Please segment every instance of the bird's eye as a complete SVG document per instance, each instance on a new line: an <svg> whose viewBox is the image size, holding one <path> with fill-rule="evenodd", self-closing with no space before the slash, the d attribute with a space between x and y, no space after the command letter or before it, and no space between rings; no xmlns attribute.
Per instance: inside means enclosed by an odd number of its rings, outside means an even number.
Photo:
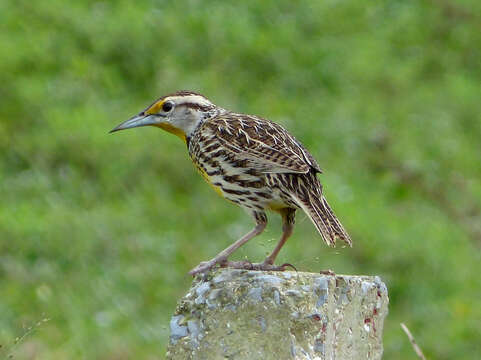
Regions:
<svg viewBox="0 0 481 360"><path fill-rule="evenodd" d="M173 103L169 101L165 102L162 106L162 110L165 112L169 112L173 107Z"/></svg>

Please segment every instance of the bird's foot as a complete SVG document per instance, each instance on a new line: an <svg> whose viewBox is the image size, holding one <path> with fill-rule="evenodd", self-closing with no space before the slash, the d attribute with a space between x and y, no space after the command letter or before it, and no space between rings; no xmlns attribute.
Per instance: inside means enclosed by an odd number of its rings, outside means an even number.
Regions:
<svg viewBox="0 0 481 360"><path fill-rule="evenodd" d="M189 272L190 275L194 276L198 274L205 273L209 271L217 265L224 266L227 262L225 258L214 258L208 261L202 262L190 271Z"/></svg>
<svg viewBox="0 0 481 360"><path fill-rule="evenodd" d="M298 270L291 264L287 263L280 265L276 265L265 262L261 263L252 263L248 261L228 261L221 265L222 267L226 267L238 269L252 270L265 271L285 271L289 267L293 268L296 272Z"/></svg>
<svg viewBox="0 0 481 360"><path fill-rule="evenodd" d="M247 270L270 271L284 271L289 267L296 271L298 270L291 264L287 263L280 265L275 265L265 261L262 263L252 263L248 261L228 261L223 258L215 258L209 261L202 262L190 271L189 274L194 276L198 274L206 273L218 265L223 268L228 267L226 268L242 269Z"/></svg>

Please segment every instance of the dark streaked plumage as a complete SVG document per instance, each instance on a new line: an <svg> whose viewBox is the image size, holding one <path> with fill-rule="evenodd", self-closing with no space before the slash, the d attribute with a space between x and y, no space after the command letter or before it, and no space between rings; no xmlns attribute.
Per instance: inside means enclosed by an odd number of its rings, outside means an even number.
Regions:
<svg viewBox="0 0 481 360"><path fill-rule="evenodd" d="M334 246L337 238L351 245L351 239L333 212L324 196L321 185L316 174L321 172L319 165L307 149L281 126L273 122L256 116L234 113L216 106L202 95L186 90L160 98L138 116L123 123L114 130L146 125L158 126L181 137L187 143L189 154L198 170L220 195L243 208L252 215L257 226L247 234L210 261L202 263L190 272L194 274L208 270L217 264L237 267L279 270L283 268L272 265L278 252L293 231L295 210L301 209L308 215L327 244ZM278 212L283 218L283 235L274 251L262 264L234 263L227 261L228 256L248 240L262 232L267 222L266 209ZM175 109L164 112L162 108L168 109L171 105Z"/></svg>

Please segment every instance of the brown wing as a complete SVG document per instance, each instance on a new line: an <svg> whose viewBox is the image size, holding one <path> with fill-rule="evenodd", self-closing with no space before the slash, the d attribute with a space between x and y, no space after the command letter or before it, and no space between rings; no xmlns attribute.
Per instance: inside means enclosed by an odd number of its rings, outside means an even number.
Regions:
<svg viewBox="0 0 481 360"><path fill-rule="evenodd" d="M306 173L312 169L316 172L322 172L318 164L309 152L291 135L281 126L268 120L248 115L229 113L224 113L206 121L202 126L210 130L223 146L235 154L238 159L248 161L250 166L262 172L271 173Z"/></svg>

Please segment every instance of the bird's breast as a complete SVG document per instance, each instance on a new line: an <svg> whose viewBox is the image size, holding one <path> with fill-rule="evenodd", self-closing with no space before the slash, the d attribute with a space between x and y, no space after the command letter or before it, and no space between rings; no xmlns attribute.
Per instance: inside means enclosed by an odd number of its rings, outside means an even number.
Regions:
<svg viewBox="0 0 481 360"><path fill-rule="evenodd" d="M239 157L236 153L227 150L213 139L206 139L203 141L199 141L199 137L194 137L189 144L189 154L196 168L209 185L222 197L246 209L263 210L268 209L278 211L289 205L288 199L274 182L269 180L272 176L264 173L251 166L251 165L246 159Z"/></svg>
<svg viewBox="0 0 481 360"><path fill-rule="evenodd" d="M205 169L199 164L195 162L194 163L194 164L196 168L205 181L210 185L219 196L224 197L223 190L222 192L222 187L219 185L214 185L214 183L219 184L214 180L211 178L213 177L209 175Z"/></svg>
<svg viewBox="0 0 481 360"><path fill-rule="evenodd" d="M260 174L253 174L250 170L224 154L218 152L214 155L210 156L205 152L190 152L191 158L196 168L209 185L222 197L235 203L242 206L251 202L262 203L270 199L270 191L266 187L264 176Z"/></svg>

